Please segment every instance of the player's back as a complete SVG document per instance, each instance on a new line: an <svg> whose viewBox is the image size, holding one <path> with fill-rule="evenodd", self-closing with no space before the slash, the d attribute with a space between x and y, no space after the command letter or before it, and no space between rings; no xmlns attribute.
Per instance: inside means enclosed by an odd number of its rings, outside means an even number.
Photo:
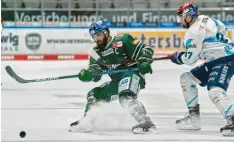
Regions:
<svg viewBox="0 0 234 142"><path fill-rule="evenodd" d="M198 18L198 19L188 30L185 37L195 37L199 38L200 42L202 42L202 50L200 56L206 60L208 62L217 59L221 57L230 56L228 55L234 54L233 47L232 48L233 44L232 42L227 36L227 29L223 23L216 19L208 17L209 16L200 15Z"/></svg>

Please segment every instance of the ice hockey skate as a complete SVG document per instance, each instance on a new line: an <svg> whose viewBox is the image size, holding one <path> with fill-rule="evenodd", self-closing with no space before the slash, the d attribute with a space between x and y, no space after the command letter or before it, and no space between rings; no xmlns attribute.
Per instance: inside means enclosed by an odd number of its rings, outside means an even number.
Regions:
<svg viewBox="0 0 234 142"><path fill-rule="evenodd" d="M201 129L200 114L199 109L199 105L197 105L197 106L193 108L189 108L189 113L187 113L187 114L184 118L177 120L176 121L176 128L180 130L199 130Z"/></svg>
<svg viewBox="0 0 234 142"><path fill-rule="evenodd" d="M69 131L72 132L78 132L82 133L83 131L83 133L87 132L91 132L94 128L95 120L94 118L86 117L82 117L81 119L70 124L70 128Z"/></svg>
<svg viewBox="0 0 234 142"><path fill-rule="evenodd" d="M150 119L149 120L145 121L147 122L141 123L132 127L132 132L135 134L141 134L154 133L158 133L156 130L156 126L154 125Z"/></svg>
<svg viewBox="0 0 234 142"><path fill-rule="evenodd" d="M234 116L232 116L228 118L227 121L228 124L220 129L220 131L223 135L224 136L234 136Z"/></svg>

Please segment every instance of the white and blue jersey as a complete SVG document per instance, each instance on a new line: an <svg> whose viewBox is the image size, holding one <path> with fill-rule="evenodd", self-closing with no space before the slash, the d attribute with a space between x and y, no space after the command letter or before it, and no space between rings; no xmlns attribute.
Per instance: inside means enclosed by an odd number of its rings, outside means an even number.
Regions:
<svg viewBox="0 0 234 142"><path fill-rule="evenodd" d="M208 17L209 16L200 15L196 21L196 22L192 24L188 30L186 31L184 39L184 45L186 50L185 54L182 55L181 59L183 63L189 65L193 65L197 62L200 57L204 59L207 62L209 62L220 58L225 56L234 55L234 44L227 36L227 29L223 23L216 19Z"/></svg>

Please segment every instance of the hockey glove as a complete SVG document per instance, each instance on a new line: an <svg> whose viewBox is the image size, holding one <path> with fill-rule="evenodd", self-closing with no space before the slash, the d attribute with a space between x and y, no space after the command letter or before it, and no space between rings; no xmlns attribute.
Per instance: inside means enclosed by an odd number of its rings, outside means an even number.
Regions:
<svg viewBox="0 0 234 142"><path fill-rule="evenodd" d="M147 62L143 62L139 64L139 69L140 73L144 75L148 73L152 74L153 70L152 72L151 64Z"/></svg>
<svg viewBox="0 0 234 142"><path fill-rule="evenodd" d="M145 62L147 61L143 62L145 61L139 63L139 72L144 75L148 73L151 73L152 75L153 70L152 72L151 63L153 62ZM143 48L140 53L138 60L143 60L152 59L152 57L154 53L154 51L150 48Z"/></svg>
<svg viewBox="0 0 234 142"><path fill-rule="evenodd" d="M182 55L186 52L180 52L176 51L178 52L174 52L171 58L171 61L176 64L180 65L184 64L182 61L181 56L182 58Z"/></svg>
<svg viewBox="0 0 234 142"><path fill-rule="evenodd" d="M88 69L83 69L79 72L78 76L79 80L83 82L88 82L92 81L94 72L92 70Z"/></svg>

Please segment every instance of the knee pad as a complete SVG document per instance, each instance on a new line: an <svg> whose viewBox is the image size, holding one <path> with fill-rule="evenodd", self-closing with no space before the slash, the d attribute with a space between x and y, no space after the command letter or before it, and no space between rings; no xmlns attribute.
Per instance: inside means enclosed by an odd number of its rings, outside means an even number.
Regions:
<svg viewBox="0 0 234 142"><path fill-rule="evenodd" d="M197 78L193 76L191 72L187 72L183 73L180 77L180 83L182 87L185 86L192 86L193 84L193 86L199 83L199 81L200 80L196 79Z"/></svg>
<svg viewBox="0 0 234 142"><path fill-rule="evenodd" d="M138 123L140 123L146 120L147 119L146 112L144 105L138 100L136 98L133 94L123 94L119 96L119 101L122 107L127 108L129 109L130 113L135 119Z"/></svg>
<svg viewBox="0 0 234 142"><path fill-rule="evenodd" d="M130 94L126 95L122 95L119 97L119 101L122 107L127 108L128 108L128 109L130 113L136 120L136 121L140 123L141 122L144 120L145 120L146 116L146 111L144 105L140 101L135 98Z"/></svg>
<svg viewBox="0 0 234 142"><path fill-rule="evenodd" d="M121 93L123 94L119 94L119 102L122 107L127 108L129 107L129 104L132 104L130 103L136 99L136 96L130 93Z"/></svg>
<svg viewBox="0 0 234 142"><path fill-rule="evenodd" d="M217 87L212 88L210 89L208 94L211 101L215 104L221 99L224 97L226 97L225 92L225 90L221 88Z"/></svg>
<svg viewBox="0 0 234 142"><path fill-rule="evenodd" d="M187 107L195 107L198 103L198 88L196 86L198 80L193 76L191 72L185 72L187 73L183 73L180 77L180 83L183 90L183 93L185 101L186 101Z"/></svg>
<svg viewBox="0 0 234 142"><path fill-rule="evenodd" d="M230 116L234 115L234 110L233 106L234 107L231 101L231 100L226 94L225 90L221 88L217 87L214 87L210 89L208 94L210 98L211 101L215 104L217 108L224 117L224 118L228 118L226 117Z"/></svg>

